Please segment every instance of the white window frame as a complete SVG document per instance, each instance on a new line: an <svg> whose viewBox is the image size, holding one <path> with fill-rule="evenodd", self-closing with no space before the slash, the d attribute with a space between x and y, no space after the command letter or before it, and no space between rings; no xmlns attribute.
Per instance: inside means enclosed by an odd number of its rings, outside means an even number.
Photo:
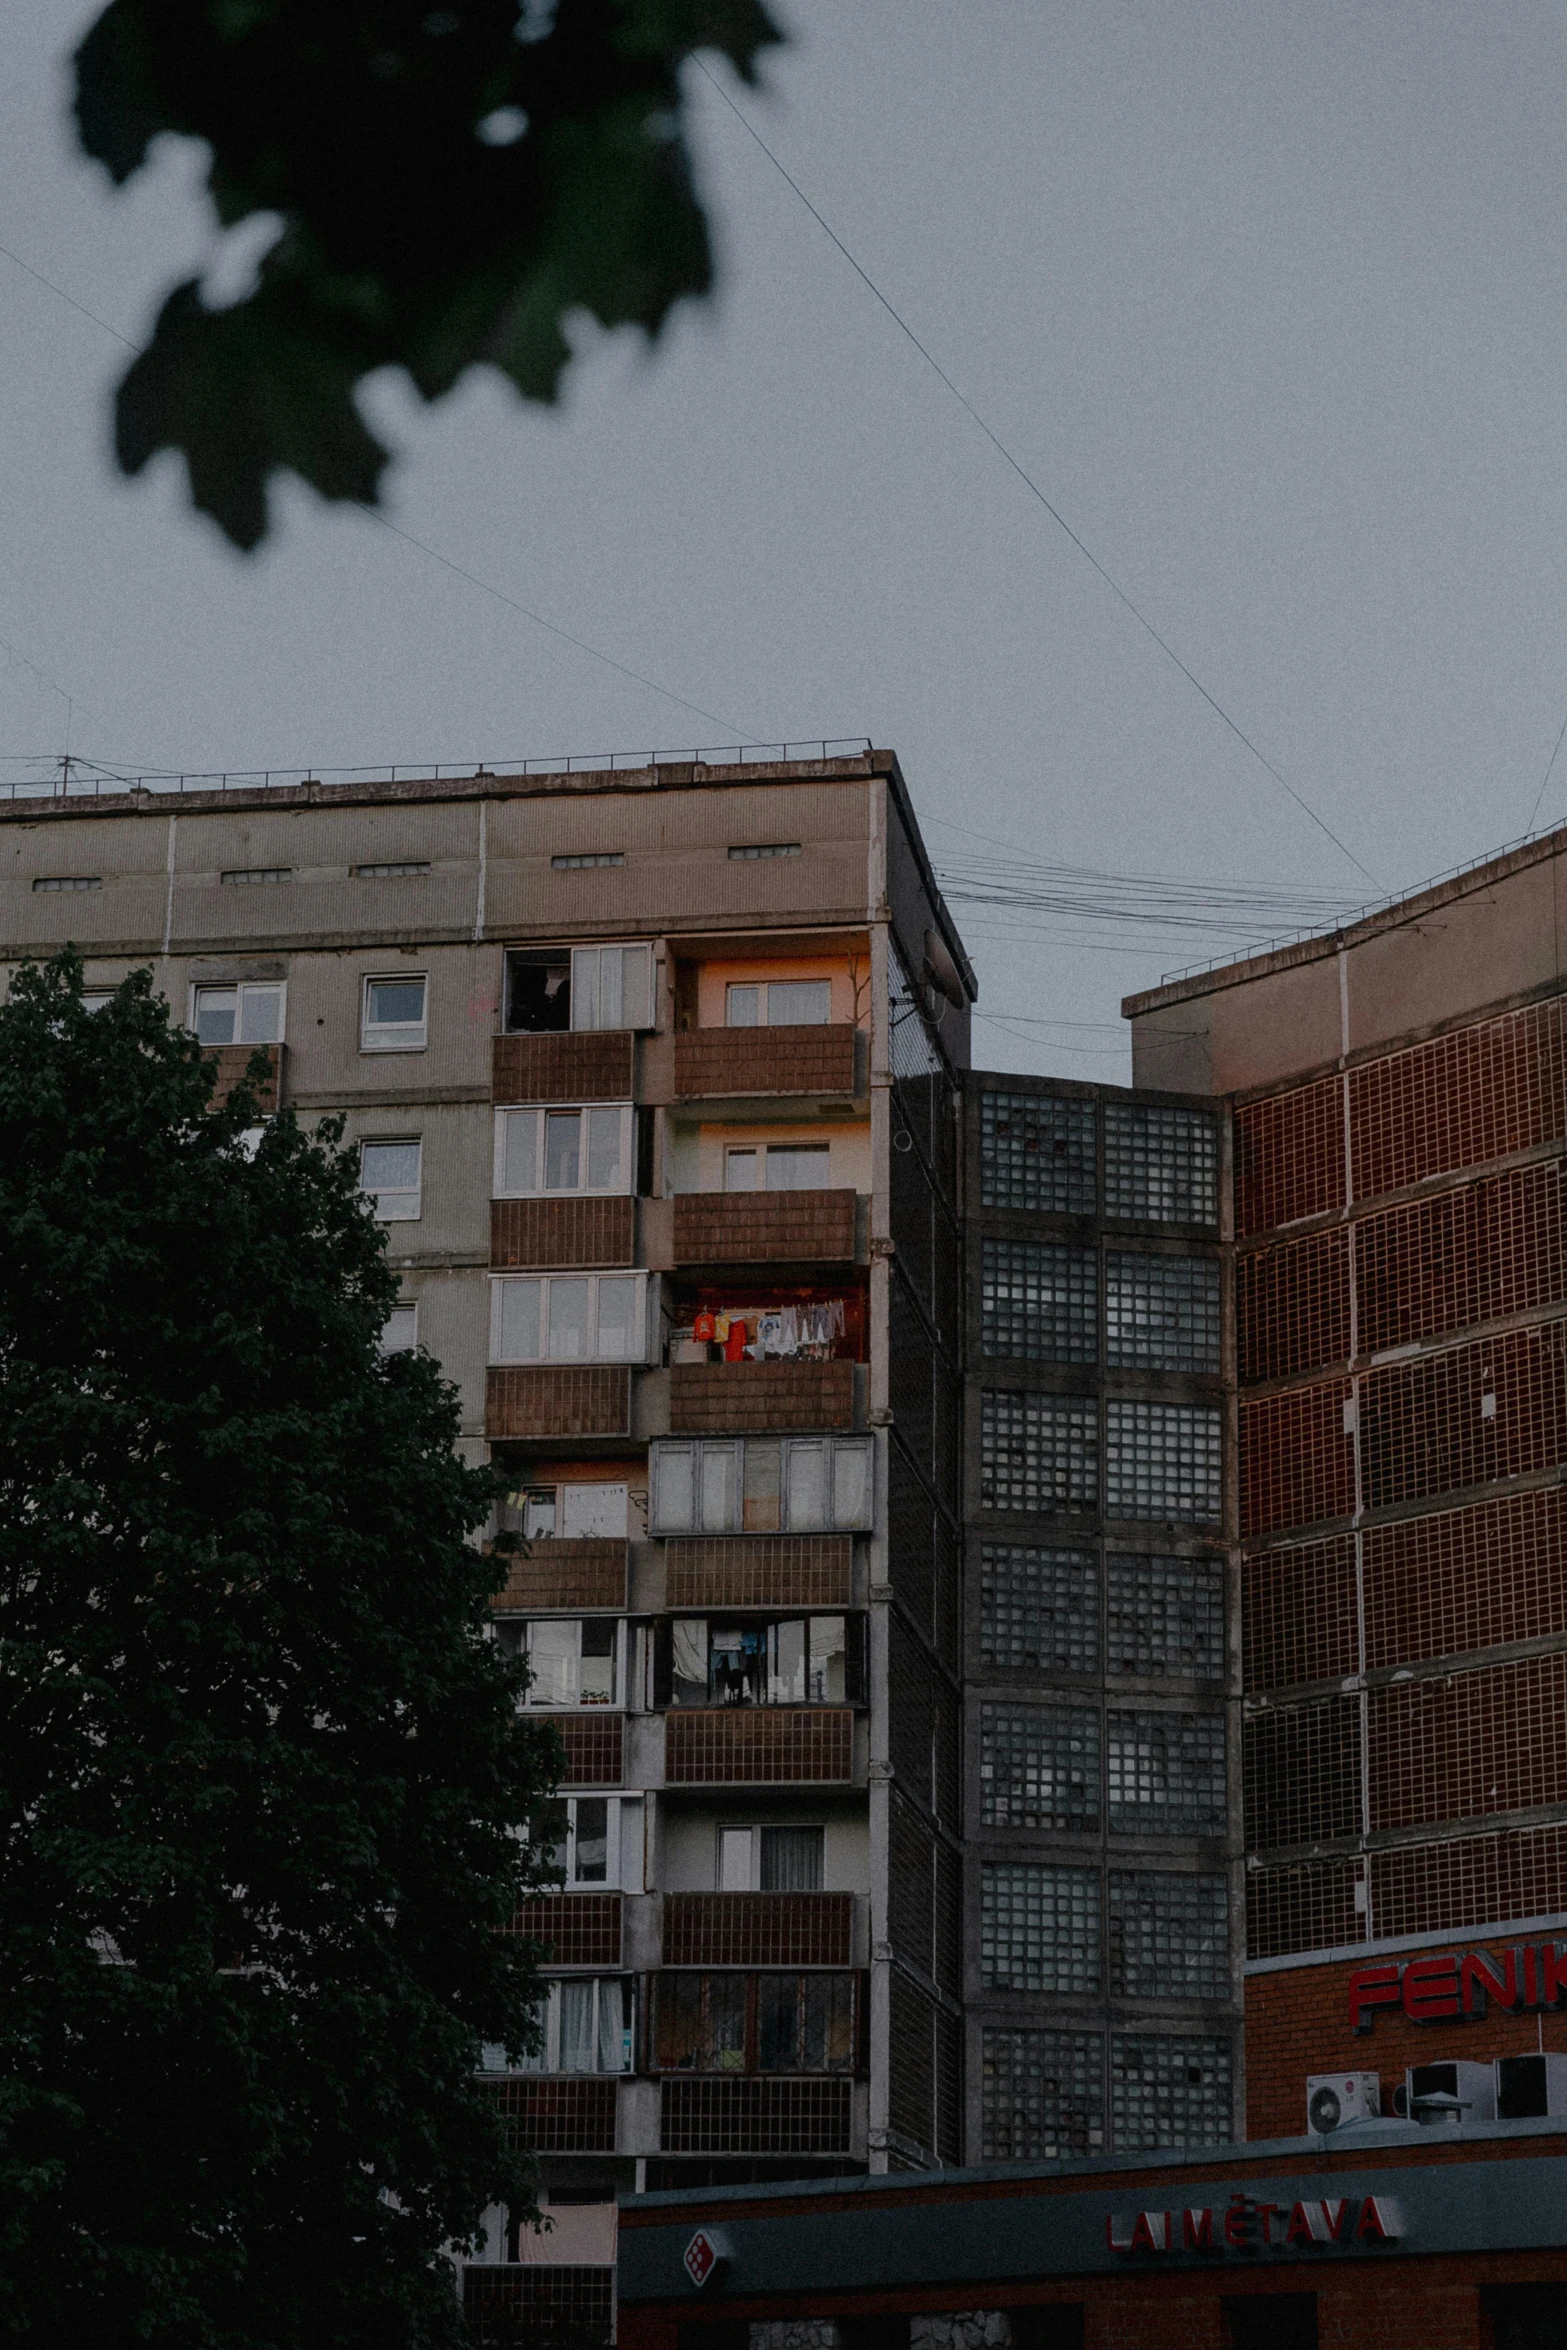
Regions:
<svg viewBox="0 0 1567 2350"><path fill-rule="evenodd" d="M488 2075L531 2076L560 2073L562 1977L550 1977L544 1987L543 2045L537 2055L517 2065L506 2065L500 2044L483 2043L479 2071ZM636 2005L634 1993L628 2003L625 1986L631 1978L624 1973L604 1972L572 1976L574 1983L592 1983L594 1990L595 2025L591 2039L596 2053L600 2045L599 2012L607 1986L612 1986L623 2019L629 2004L631 2021L621 2024L621 2065L613 2071L599 2067L591 2074L571 2074L568 2078L611 2078L628 2076L635 2069Z"/></svg>
<svg viewBox="0 0 1567 2350"><path fill-rule="evenodd" d="M607 1029L649 1031L657 1026L653 946L648 940L606 941L604 943L571 948L569 1024L572 1031L595 1032ZM605 953L638 954L645 958L645 1017L635 1021L589 1021L581 1017L589 994L586 957L600 957ZM601 1001L601 975L595 968L590 990L596 1011ZM624 1009L624 969L621 977L622 1005Z"/></svg>
<svg viewBox="0 0 1567 2350"><path fill-rule="evenodd" d="M780 1468L780 1532L872 1532L875 1518L875 1441L873 1436L831 1433L822 1435L787 1435L762 1439L783 1446ZM649 1451L649 1535L657 1538L744 1533L744 1478L743 1437L654 1439ZM823 1527L790 1527L788 1505L789 1484L788 1453L792 1447L818 1444L837 1449L859 1448L866 1460L865 1487L868 1505L863 1517L850 1523L833 1522ZM678 1525L666 1521L663 1510L664 1462L678 1453L691 1457L693 1493L701 1496L701 1462L704 1452L727 1450L735 1459L733 1522L727 1526Z"/></svg>
<svg viewBox="0 0 1567 2350"><path fill-rule="evenodd" d="M361 1031L360 1048L362 1052L408 1052L427 1050L430 976L426 971L381 971L363 974L361 986ZM417 980L423 987L423 1017L417 1022L371 1022L371 991L374 986L387 984L408 985Z"/></svg>
<svg viewBox="0 0 1567 2350"><path fill-rule="evenodd" d="M605 1616L589 1614L529 1617L521 1624L522 1650L532 1670L533 1636L538 1625L546 1623L572 1623L578 1628L578 1663L579 1697L574 1701L547 1697L541 1694L536 1680L531 1682L524 1699L526 1711L581 1712L599 1717L626 1711L626 1623L624 1617L613 1621L614 1697L610 1702L584 1702L580 1695L581 1627L584 1622L605 1622Z"/></svg>
<svg viewBox="0 0 1567 2350"><path fill-rule="evenodd" d="M650 1357L650 1295L648 1274L631 1267L601 1272L568 1271L491 1275L490 1364L496 1366L516 1364L646 1364ZM554 1283L587 1281L590 1289L590 1313L596 1349L578 1356L553 1357L548 1351L549 1291ZM631 1280L639 1283L639 1303L634 1312L633 1346L641 1349L628 1354L604 1354L597 1351L598 1285L603 1280ZM542 1288L539 1318L542 1351L535 1355L508 1355L501 1352L502 1292L506 1284L531 1283Z"/></svg>
<svg viewBox="0 0 1567 2350"><path fill-rule="evenodd" d="M492 1180L493 1198L559 1198L624 1196L634 1194L636 1186L636 1148L635 1109L631 1103L554 1103L508 1103L495 1111ZM546 1119L551 1115L573 1114L583 1118L597 1112L615 1111L621 1120L620 1161L626 1180L613 1186L592 1185L587 1181L588 1151L579 1147L579 1183L574 1187L546 1187ZM507 1186L508 1120L521 1113L537 1118L533 1185L525 1190Z"/></svg>
<svg viewBox="0 0 1567 2350"><path fill-rule="evenodd" d="M822 1872L824 1889L826 1878L826 1827L822 1821L752 1820L739 1822L721 1821L716 1826L714 1875L716 1890L761 1890L762 1856L762 1836L765 1829L780 1827L808 1830L822 1837ZM747 1883L745 1887L729 1887L724 1883L724 1839L730 1835L745 1835L749 1840L747 1859Z"/></svg>
<svg viewBox="0 0 1567 2350"><path fill-rule="evenodd" d="M832 1018L832 976L817 973L791 980L729 981L725 987L725 1027L752 1026L763 1029L773 1025L790 1026L830 1026L834 1024ZM771 1005L770 990L774 984L785 986L821 986L827 989L827 1018L820 1022L791 1022L773 1023L770 1017ZM730 1017L731 992L736 988L756 989L760 1016L756 1023L734 1022Z"/></svg>
<svg viewBox="0 0 1567 2350"><path fill-rule="evenodd" d="M358 1139L361 1156L361 1195L374 1203L375 1220L384 1223L420 1220L422 1215L422 1135L362 1135ZM371 1187L363 1181L363 1153L370 1148L388 1146L415 1150L418 1161L417 1179L412 1187ZM382 1202L393 1200L403 1203L393 1209L384 1208Z"/></svg>
<svg viewBox="0 0 1567 2350"><path fill-rule="evenodd" d="M416 1351L419 1343L418 1326L419 1309L417 1300L398 1299L393 1305L378 1340L378 1352L384 1356L399 1352ZM411 1335L405 1344L394 1345L388 1342L388 1336L394 1319L399 1316L408 1316Z"/></svg>
<svg viewBox="0 0 1567 2350"><path fill-rule="evenodd" d="M643 1797L616 1793L595 1794L587 1789L552 1799L566 1807L567 1823L563 1887L566 1892L642 1891L643 1872L640 1866L624 1867L624 1836L640 1819ZM576 1869L577 1808L582 1800L607 1803L606 1851L606 1875L604 1879L579 1882ZM636 1822L627 1815L633 1812L640 1816Z"/></svg>
<svg viewBox="0 0 1567 2350"><path fill-rule="evenodd" d="M192 1034L198 1035L199 1000L203 995L232 993L236 996L235 1019L236 1034L230 1046L214 1044L205 1047L209 1050L224 1050L248 1043L251 1049L260 1049L266 1045L284 1043L286 1034L287 1002L287 984L285 980L251 981L208 980L190 985L188 1026ZM251 991L277 995L278 1002L277 1034L270 1038L246 1040L241 1033L244 1026L244 999Z"/></svg>

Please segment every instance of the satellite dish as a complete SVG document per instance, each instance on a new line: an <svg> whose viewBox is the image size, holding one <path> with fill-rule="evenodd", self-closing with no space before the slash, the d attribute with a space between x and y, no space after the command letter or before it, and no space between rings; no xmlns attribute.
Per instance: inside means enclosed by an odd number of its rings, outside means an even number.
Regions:
<svg viewBox="0 0 1567 2350"><path fill-rule="evenodd" d="M1311 2099L1308 2110L1308 2118L1313 2131L1322 2134L1330 2133L1338 2127L1342 2118L1342 2105L1337 2093L1331 2086L1323 2085L1316 2090Z"/></svg>

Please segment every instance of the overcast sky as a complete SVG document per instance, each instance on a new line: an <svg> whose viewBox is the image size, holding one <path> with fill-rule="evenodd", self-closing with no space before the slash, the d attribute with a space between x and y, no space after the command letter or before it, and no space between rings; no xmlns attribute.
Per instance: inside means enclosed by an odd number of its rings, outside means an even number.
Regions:
<svg viewBox="0 0 1567 2350"><path fill-rule="evenodd" d="M1567 11L1528 0L1217 5L1217 0L788 0L790 42L748 114L882 291L1093 552L1245 732L1389 892L1479 855L1525 831L1567 708ZM190 513L175 460L125 484L108 459L108 401L126 354L4 255L0 264L0 777L47 768L64 744L100 760L183 770L437 762L863 734L897 749L937 857L989 853L963 826L1044 862L1373 894L1171 664L936 379L715 93L693 74L699 158L723 263L718 300L680 315L657 351L584 327L563 406L544 412L481 376L432 411L387 380L370 403L398 450L388 512L455 563L668 690L660 695L531 623L362 517L285 489L272 543L247 561ZM195 150L173 146L123 195L72 151L65 56L93 12L14 0L0 35L1 245L132 338L176 275L216 264ZM1118 998L1222 943L962 909L983 991L975 1057L997 1066L1124 1080ZM1567 816L1566 748L1537 820Z"/></svg>

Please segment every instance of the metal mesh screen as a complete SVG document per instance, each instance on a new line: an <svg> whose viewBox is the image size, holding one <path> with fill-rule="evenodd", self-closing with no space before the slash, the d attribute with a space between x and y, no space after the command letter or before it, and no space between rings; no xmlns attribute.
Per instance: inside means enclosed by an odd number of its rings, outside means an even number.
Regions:
<svg viewBox="0 0 1567 2350"><path fill-rule="evenodd" d="M1247 1877L1247 1954L1252 1959L1278 1957L1312 1950L1342 1948L1365 1936L1364 1916L1355 1906L1356 1876L1353 1862L1334 1860L1253 1871Z"/></svg>
<svg viewBox="0 0 1567 2350"><path fill-rule="evenodd" d="M1372 1508L1460 1490L1557 1465L1567 1456L1567 1335L1561 1323L1509 1333L1372 1371L1361 1384L1362 1483L1366 1505Z"/></svg>
<svg viewBox="0 0 1567 2350"><path fill-rule="evenodd" d="M1099 1662L1098 1581L1094 1555L1085 1551L984 1543L981 1555L981 1656L983 1664L1012 1669L1097 1670Z"/></svg>
<svg viewBox="0 0 1567 2350"><path fill-rule="evenodd" d="M1111 1400L1106 1409L1106 1511L1119 1519L1199 1524L1217 1523L1221 1505L1221 1417L1216 1407Z"/></svg>
<svg viewBox="0 0 1567 2350"><path fill-rule="evenodd" d="M1242 1570L1242 1608L1245 1687L1250 1693L1345 1677L1358 1670L1354 1537L1345 1533L1319 1542L1277 1548L1245 1559Z"/></svg>
<svg viewBox="0 0 1567 2350"><path fill-rule="evenodd" d="M981 1291L981 1349L986 1357L1092 1364L1097 1358L1097 1261L1091 1249L985 1237L982 1246Z"/></svg>
<svg viewBox="0 0 1567 2350"><path fill-rule="evenodd" d="M1353 1430L1345 1426L1345 1411L1352 1397L1348 1379L1241 1404L1239 1416L1239 1466L1241 1531L1244 1540L1349 1516L1354 1506Z"/></svg>
<svg viewBox="0 0 1567 2350"><path fill-rule="evenodd" d="M1101 1985L1101 1891L1099 1873L1095 1869L1027 1863L982 1865L980 1919L981 1977L984 1988L1034 1992L1095 1993Z"/></svg>
<svg viewBox="0 0 1567 2350"><path fill-rule="evenodd" d="M1241 1382L1271 1380L1348 1361L1350 1350L1349 1238L1341 1228L1239 1252L1236 1261L1237 1352Z"/></svg>
<svg viewBox="0 0 1567 2350"><path fill-rule="evenodd" d="M981 1394L981 1506L987 1509L1032 1512L1092 1509L1098 1501L1098 1408L1093 1398L1050 1395L1021 1390L986 1390Z"/></svg>
<svg viewBox="0 0 1567 2350"><path fill-rule="evenodd" d="M1567 1491L1557 1485L1461 1509L1368 1529L1363 1538L1367 1667L1373 1668L1567 1633L1567 1578L1560 1570L1567 1553Z"/></svg>
<svg viewBox="0 0 1567 2350"><path fill-rule="evenodd" d="M1106 1624L1107 1670L1112 1674L1141 1675L1169 1674L1195 1678L1216 1678L1222 1676L1224 1650L1223 1569L1217 1559L1111 1554L1106 1563Z"/></svg>
<svg viewBox="0 0 1567 2350"><path fill-rule="evenodd" d="M1156 2034L1119 2034L1112 2036L1110 2060L1112 2128L1115 2146L1120 2151L1215 2144L1229 2140L1233 2130L1232 2054L1226 2039Z"/></svg>
<svg viewBox="0 0 1567 2350"><path fill-rule="evenodd" d="M981 1707L981 1816L984 1826L1073 1831L1096 1828L1099 1819L1100 1721L1096 1711L1064 1706L1013 1706L986 1704Z"/></svg>
<svg viewBox="0 0 1567 2350"><path fill-rule="evenodd" d="M986 1090L980 1097L981 1202L984 1207L1062 1214L1092 1214L1096 1203L1095 1118L1093 1099Z"/></svg>
<svg viewBox="0 0 1567 2350"><path fill-rule="evenodd" d="M1275 1707L1249 1717L1242 1726L1242 1756L1246 1843L1252 1850L1285 1849L1358 1833L1361 1826L1361 1746L1359 1705L1354 1699L1337 1696L1306 1704Z"/></svg>
<svg viewBox="0 0 1567 2350"><path fill-rule="evenodd" d="M1375 1689L1367 1698L1371 1827L1380 1829L1503 1813L1567 1801L1567 1657L1560 1654Z"/></svg>
<svg viewBox="0 0 1567 2350"><path fill-rule="evenodd" d="M1481 1022L1355 1069L1349 1079L1355 1193L1360 1199L1406 1187L1434 1174L1476 1166L1567 1133L1567 1055L1564 1051L1563 1006L1559 998Z"/></svg>
<svg viewBox="0 0 1567 2350"><path fill-rule="evenodd" d="M1367 1218L1355 1227L1359 1342L1364 1351L1375 1352L1520 1313L1562 1299L1567 1262L1564 1249L1563 1170L1560 1162L1517 1169Z"/></svg>
<svg viewBox="0 0 1567 2350"><path fill-rule="evenodd" d="M1225 1729L1222 1715L1142 1711L1111 1711L1107 1724L1108 1808L1111 1830L1144 1835L1204 1836L1222 1834L1225 1824Z"/></svg>
<svg viewBox="0 0 1567 2350"><path fill-rule="evenodd" d="M1220 1302L1218 1262L1208 1258L1112 1250L1106 1257L1106 1361L1109 1367L1217 1374L1220 1367Z"/></svg>
<svg viewBox="0 0 1567 2350"><path fill-rule="evenodd" d="M982 2034L981 2159L998 2161L1059 2160L1102 2152L1104 2145L1103 2039L1099 2033L998 2029L986 2028Z"/></svg>
<svg viewBox="0 0 1567 2350"><path fill-rule="evenodd" d="M1344 1156L1340 1081L1328 1078L1237 1109L1234 1122L1235 1152L1236 1228L1240 1236L1272 1229L1344 1204Z"/></svg>
<svg viewBox="0 0 1567 2350"><path fill-rule="evenodd" d="M1115 1995L1133 1998L1181 1997L1224 2001L1232 1995L1229 1944L1228 1891L1224 1876L1111 1869L1108 1880L1107 1940L1110 1990Z"/></svg>
<svg viewBox="0 0 1567 2350"><path fill-rule="evenodd" d="M1105 1215L1159 1222L1211 1225L1217 1218L1218 1126L1213 1114L1191 1109L1110 1102L1104 1107Z"/></svg>
<svg viewBox="0 0 1567 2350"><path fill-rule="evenodd" d="M1567 1912L1567 1826L1555 1825L1457 1839L1438 1845L1406 1846L1374 1855L1371 1863L1375 1925L1379 1936L1445 1931Z"/></svg>

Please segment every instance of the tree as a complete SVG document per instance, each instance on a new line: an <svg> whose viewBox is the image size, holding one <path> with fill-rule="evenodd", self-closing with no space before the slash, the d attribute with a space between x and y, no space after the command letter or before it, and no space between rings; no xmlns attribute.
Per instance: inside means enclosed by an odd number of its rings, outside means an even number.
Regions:
<svg viewBox="0 0 1567 2350"><path fill-rule="evenodd" d="M427 401L445 394L473 364L494 365L528 398L554 401L569 352L562 323L575 308L656 337L677 299L707 294L714 274L705 218L693 188L680 67L698 49L719 50L748 81L760 50L780 37L757 0L198 0L111 0L76 52L76 117L82 146L122 185L165 131L194 136L210 146L209 196L222 227L273 214L282 224L252 293L229 308L208 309L194 280L178 285L164 303L150 348L132 364L117 394L116 444L120 466L132 475L165 446L184 453L194 498L246 550L266 534L268 475L290 468L328 497L374 503L386 453L363 422L353 390L376 367L403 367Z"/></svg>
<svg viewBox="0 0 1567 2350"><path fill-rule="evenodd" d="M531 2047L537 1947L506 1932L545 1864L517 1833L553 1789L559 1742L518 1716L519 1668L481 1634L497 1565L469 1544L498 1480L456 1458L457 1401L428 1356L377 1352L396 1281L356 1184L356 1154L280 1115L260 1132L249 1085L212 1107L214 1066L138 972L96 1013L83 1004L80 963L69 953L18 974L0 1020L0 2341L178 2350L414 2350L463 2338L447 2240L467 2237L487 2202L529 2203L529 2169L475 2076L480 2041Z"/></svg>

